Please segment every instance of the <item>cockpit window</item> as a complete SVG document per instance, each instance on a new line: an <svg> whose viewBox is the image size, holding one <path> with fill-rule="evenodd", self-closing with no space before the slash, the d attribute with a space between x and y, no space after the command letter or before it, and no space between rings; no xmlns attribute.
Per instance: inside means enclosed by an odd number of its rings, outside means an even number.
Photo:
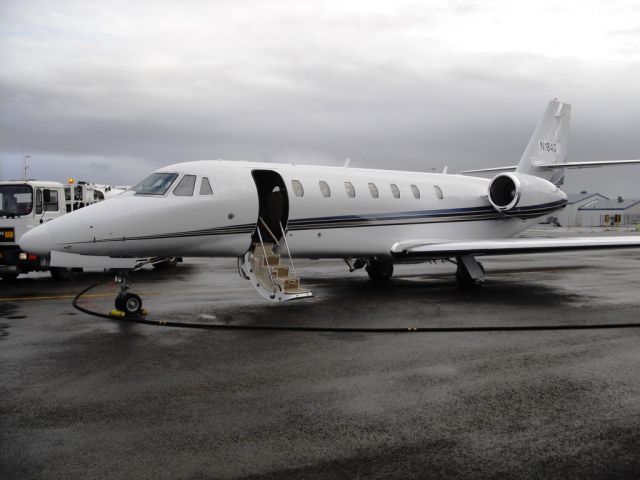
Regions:
<svg viewBox="0 0 640 480"><path fill-rule="evenodd" d="M209 181L207 177L203 177L201 182L199 194L202 195L213 195L213 192Z"/></svg>
<svg viewBox="0 0 640 480"><path fill-rule="evenodd" d="M131 189L137 194L154 195L164 195L177 178L179 174L171 173L154 173L148 177L137 185Z"/></svg>
<svg viewBox="0 0 640 480"><path fill-rule="evenodd" d="M185 175L178 184L173 191L173 194L177 196L193 196L194 190L196 179L196 175Z"/></svg>

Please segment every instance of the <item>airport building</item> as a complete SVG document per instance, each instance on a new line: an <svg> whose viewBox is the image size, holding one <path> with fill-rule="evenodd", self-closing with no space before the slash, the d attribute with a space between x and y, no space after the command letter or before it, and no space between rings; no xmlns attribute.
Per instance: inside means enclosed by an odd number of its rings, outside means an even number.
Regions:
<svg viewBox="0 0 640 480"><path fill-rule="evenodd" d="M578 215L581 222L581 226L590 227L629 226L634 226L640 224L640 199L625 199L619 197L616 199L601 199L590 203L580 208Z"/></svg>
<svg viewBox="0 0 640 480"><path fill-rule="evenodd" d="M564 209L554 214L549 223L553 223L563 227L576 227L583 226L582 215L582 208L603 200L608 200L608 198L598 193L589 193L583 190L583 192L572 194L567 194L567 198L568 202Z"/></svg>

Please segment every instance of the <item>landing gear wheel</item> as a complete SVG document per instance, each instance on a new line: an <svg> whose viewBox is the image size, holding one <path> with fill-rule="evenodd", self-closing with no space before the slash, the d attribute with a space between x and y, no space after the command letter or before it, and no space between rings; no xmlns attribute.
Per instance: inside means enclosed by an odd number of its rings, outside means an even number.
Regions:
<svg viewBox="0 0 640 480"><path fill-rule="evenodd" d="M67 281L71 279L76 274L72 268L56 267L51 267L50 270L51 277L55 280L60 281Z"/></svg>
<svg viewBox="0 0 640 480"><path fill-rule="evenodd" d="M124 312L126 316L130 316L139 315L142 310L142 302L141 297L133 293L126 292L128 293L120 294L115 298L115 306L117 310Z"/></svg>
<svg viewBox="0 0 640 480"><path fill-rule="evenodd" d="M369 262L365 268L371 280L376 283L383 283L389 281L393 274L393 264L390 262Z"/></svg>

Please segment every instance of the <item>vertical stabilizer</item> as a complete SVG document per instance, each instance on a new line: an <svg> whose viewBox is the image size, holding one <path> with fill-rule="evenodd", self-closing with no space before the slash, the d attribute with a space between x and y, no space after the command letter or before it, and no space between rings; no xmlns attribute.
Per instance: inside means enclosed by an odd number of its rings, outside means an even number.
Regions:
<svg viewBox="0 0 640 480"><path fill-rule="evenodd" d="M564 180L564 169L544 169L545 165L566 163L568 151L569 128L571 109L571 105L554 99L549 102L542 118L536 128L518 165L516 172L537 176L545 179L557 185L561 185Z"/></svg>

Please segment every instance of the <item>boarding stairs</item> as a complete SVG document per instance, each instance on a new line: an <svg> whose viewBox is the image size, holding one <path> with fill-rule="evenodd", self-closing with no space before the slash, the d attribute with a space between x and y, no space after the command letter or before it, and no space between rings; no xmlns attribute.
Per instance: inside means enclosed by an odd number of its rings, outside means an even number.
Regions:
<svg viewBox="0 0 640 480"><path fill-rule="evenodd" d="M249 280L262 297L271 301L278 302L311 297L313 292L302 287L294 266L284 230L281 223L282 236L279 241L261 218L259 220L269 234L271 242L265 242L259 227L257 231L259 241L253 243L248 251L240 261L240 272L243 277ZM282 243L287 250L288 264L284 262L280 253Z"/></svg>

